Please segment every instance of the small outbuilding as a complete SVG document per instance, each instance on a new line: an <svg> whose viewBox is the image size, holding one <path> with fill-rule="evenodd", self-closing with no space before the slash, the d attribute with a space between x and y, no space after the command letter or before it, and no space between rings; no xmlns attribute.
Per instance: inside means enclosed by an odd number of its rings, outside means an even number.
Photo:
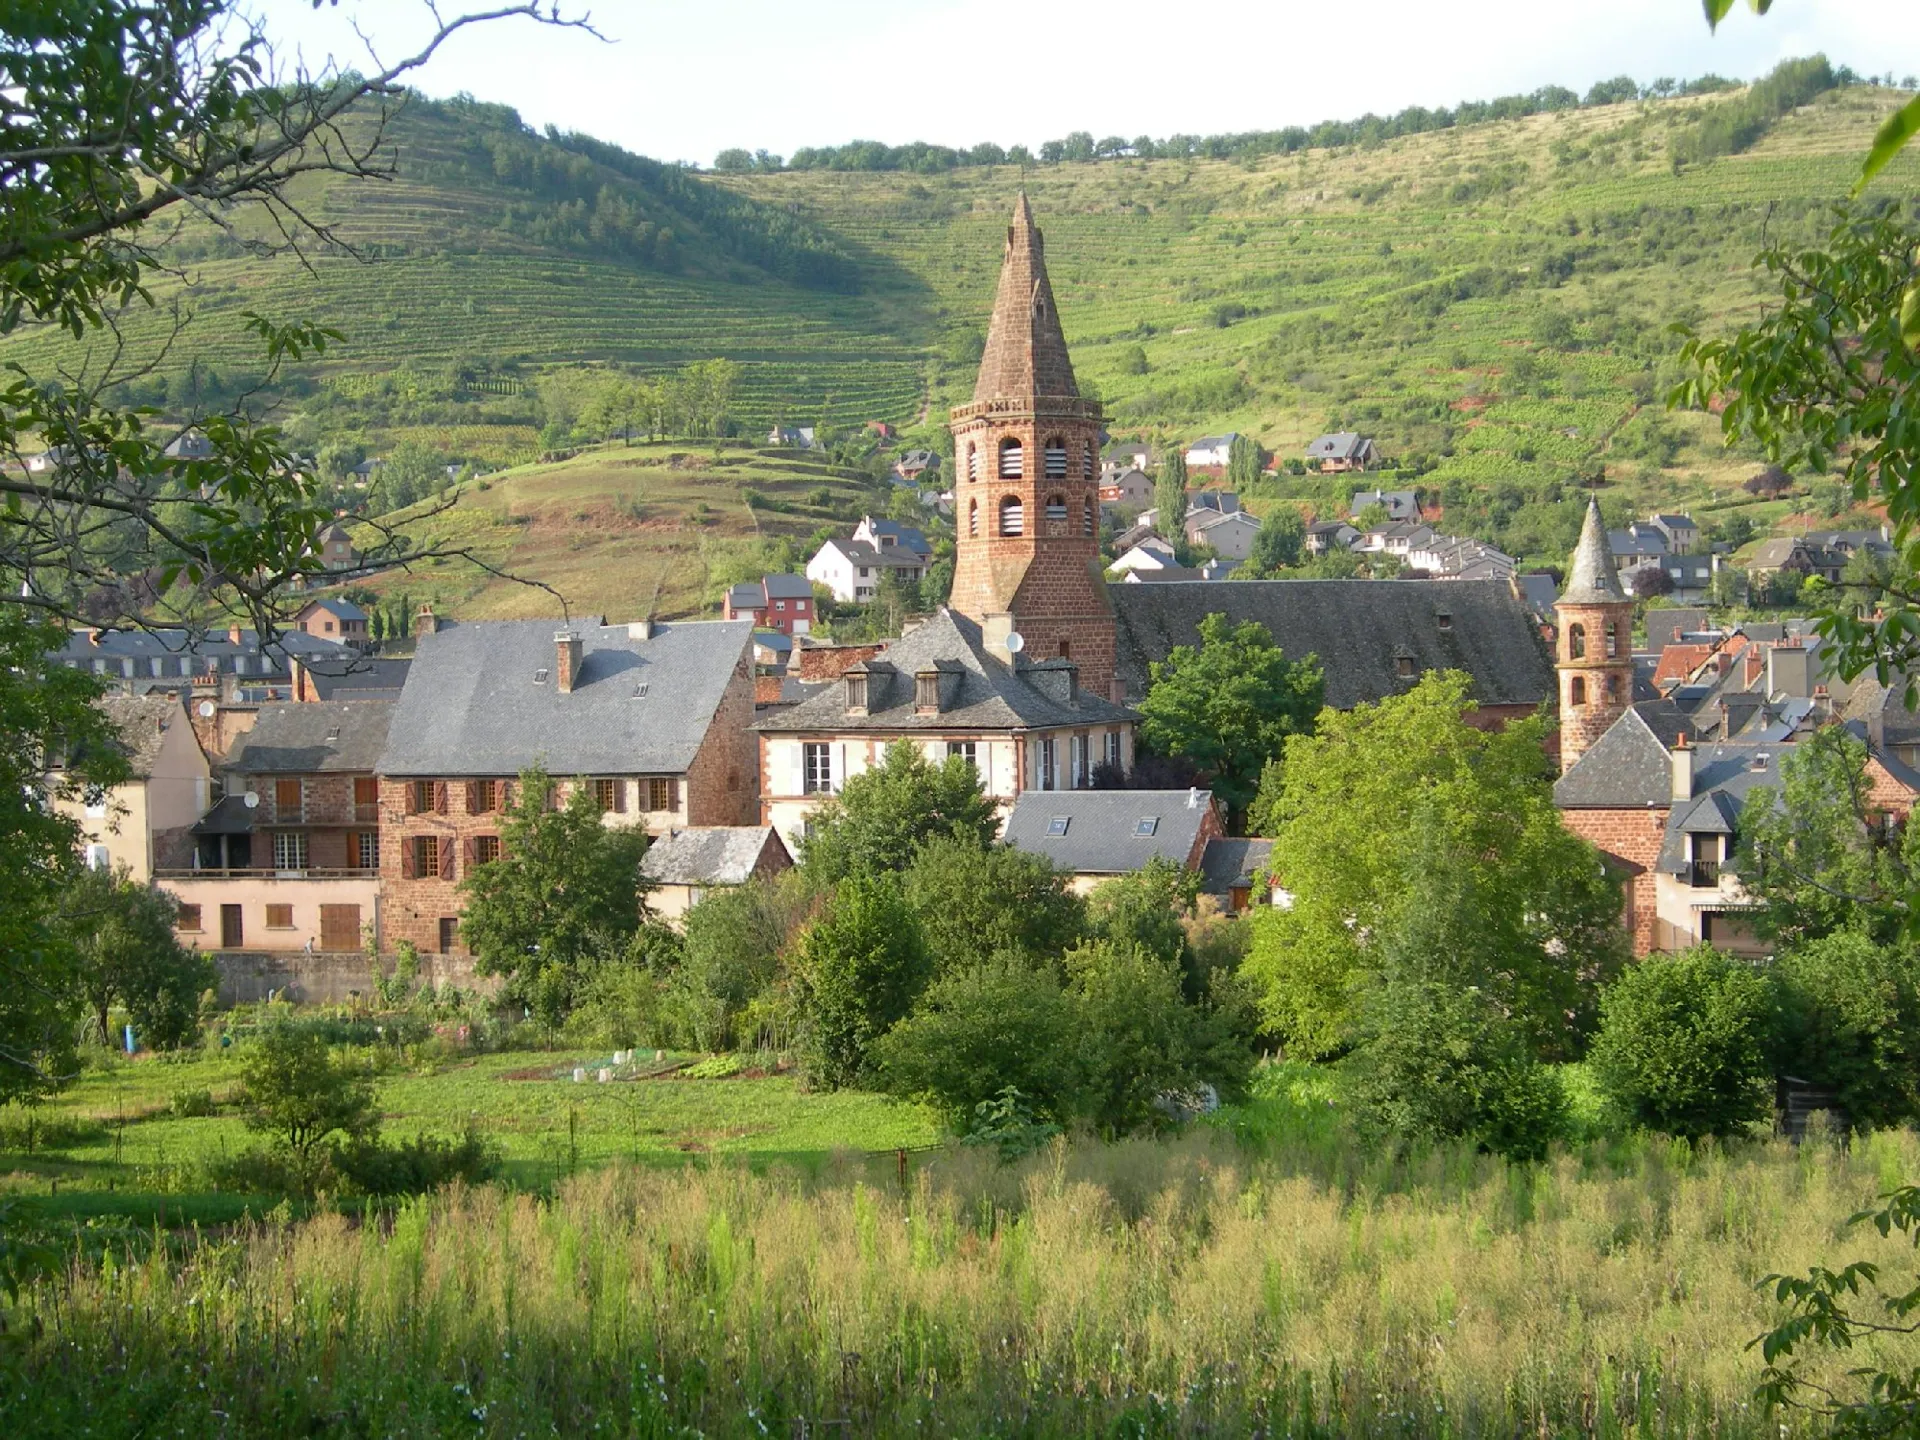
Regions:
<svg viewBox="0 0 1920 1440"><path fill-rule="evenodd" d="M683 924L685 915L709 890L739 886L753 879L772 878L795 863L785 843L772 825L754 826L699 826L674 830L652 842L642 862L641 874L652 886L646 898L649 907L656 915L674 925Z"/></svg>

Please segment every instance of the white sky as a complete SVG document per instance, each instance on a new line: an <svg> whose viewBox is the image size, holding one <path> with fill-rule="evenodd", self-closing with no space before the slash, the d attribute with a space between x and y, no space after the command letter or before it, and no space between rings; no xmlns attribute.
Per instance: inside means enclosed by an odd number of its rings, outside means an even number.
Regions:
<svg viewBox="0 0 1920 1440"><path fill-rule="evenodd" d="M560 0L567 14L586 9L609 42L510 18L455 36L418 77L417 87L437 96L462 91L514 106L529 123L583 131L655 158L710 164L717 150L734 145L780 152L859 139L1034 145L1077 129L1129 136L1267 129L1522 92L1553 82L1581 90L1612 75L1688 78L1708 71L1751 79L1783 58L1819 52L1868 74L1920 72L1920 5L1910 0L1779 0L1764 19L1739 6L1712 36L1695 0L1015 0ZM251 0L273 36L312 62L329 56L368 69L355 21L388 57L419 41L428 24L418 0L339 0L315 10L309 0ZM489 9L498 0L470 0L467 9Z"/></svg>

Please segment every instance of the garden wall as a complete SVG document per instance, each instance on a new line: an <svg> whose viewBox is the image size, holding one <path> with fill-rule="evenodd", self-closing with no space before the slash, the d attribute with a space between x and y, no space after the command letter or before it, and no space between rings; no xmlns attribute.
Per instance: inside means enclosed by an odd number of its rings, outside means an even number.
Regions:
<svg viewBox="0 0 1920 1440"><path fill-rule="evenodd" d="M378 977L364 952L290 952L221 951L213 955L218 975L218 1000L224 1005L251 1003L268 999L270 994L299 1003L344 1003L373 996ZM423 955L419 957L417 983L435 987L446 985L489 993L499 990L501 977L477 977L472 955ZM380 974L392 974L393 957L381 957Z"/></svg>

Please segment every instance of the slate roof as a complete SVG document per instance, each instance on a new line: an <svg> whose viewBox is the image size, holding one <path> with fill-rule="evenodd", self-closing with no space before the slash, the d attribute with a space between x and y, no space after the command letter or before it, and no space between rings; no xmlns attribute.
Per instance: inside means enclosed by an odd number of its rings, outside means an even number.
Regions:
<svg viewBox="0 0 1920 1440"><path fill-rule="evenodd" d="M648 639L636 638L628 626L546 620L466 623L422 638L393 717L380 774L426 776L509 775L537 762L556 775L674 774L686 771L708 731L727 686L743 663L754 624L751 620L657 623ZM554 681L557 632L566 628L582 638L583 659L573 692L560 694Z"/></svg>
<svg viewBox="0 0 1920 1440"><path fill-rule="evenodd" d="M828 731L996 730L1055 727L1131 719L1132 712L1081 689L1071 705L1056 700L1035 684L1035 671L1061 671L1062 661L1044 661L1022 666L1018 674L986 649L978 622L944 608L865 663L869 688L867 714L848 714L845 683L826 684L792 708L753 727L767 732ZM916 712L916 677L921 671L938 669L952 690L941 712L923 715Z"/></svg>
<svg viewBox="0 0 1920 1440"><path fill-rule="evenodd" d="M1250 884L1255 874L1268 863L1273 843L1271 839L1254 838L1216 837L1207 843L1201 860L1202 890L1206 893L1223 897L1237 884Z"/></svg>
<svg viewBox="0 0 1920 1440"><path fill-rule="evenodd" d="M1756 786L1772 787L1777 797L1780 783L1779 762L1786 745L1770 741L1758 743L1735 742L1701 747L1694 758L1693 798L1675 805L1667 821L1666 836L1655 867L1667 874L1684 874L1686 863L1685 836L1691 832L1738 836L1741 815L1749 795ZM1727 859L1721 860L1723 870L1733 868Z"/></svg>
<svg viewBox="0 0 1920 1440"><path fill-rule="evenodd" d="M360 699L317 703L277 703L260 706L253 728L236 741L226 768L244 774L373 773L386 746L394 702L389 700Z"/></svg>
<svg viewBox="0 0 1920 1440"><path fill-rule="evenodd" d="M1172 583L1198 581L1207 578L1199 568L1167 565L1157 568L1128 569L1120 583L1129 584L1158 583Z"/></svg>
<svg viewBox="0 0 1920 1440"><path fill-rule="evenodd" d="M923 559L931 554L931 546L922 530L884 517L865 516L856 530L863 529L873 536L875 548L884 549L892 548L878 543L883 537L890 538L895 546L912 550Z"/></svg>
<svg viewBox="0 0 1920 1440"><path fill-rule="evenodd" d="M1644 614L1649 649L1657 652L1676 641L1675 630L1682 635L1702 633L1710 628L1709 612L1703 608L1651 608Z"/></svg>
<svg viewBox="0 0 1920 1440"><path fill-rule="evenodd" d="M1460 669L1472 677L1474 698L1483 705L1536 705L1556 695L1551 658L1532 620L1506 580L1270 580L1205 582L1167 586L1110 585L1117 625L1117 672L1129 697L1145 695L1152 662L1166 659L1176 645L1197 645L1199 624L1210 614L1222 614L1232 623L1260 621L1290 658L1316 654L1325 676L1325 702L1341 710L1406 691L1427 670ZM1403 655L1414 663L1412 678L1398 673Z"/></svg>
<svg viewBox="0 0 1920 1440"><path fill-rule="evenodd" d="M1665 808L1672 800L1672 763L1670 753L1679 735L1697 738L1683 711L1670 701L1658 700L1633 704L1554 784L1554 801L1561 809L1590 809Z"/></svg>
<svg viewBox="0 0 1920 1440"><path fill-rule="evenodd" d="M213 665L222 673L264 678L286 676L289 654L313 668L329 662L343 670L358 659L358 651L340 642L296 629L285 630L263 647L255 630L242 630L237 644L225 630L203 634L179 628L100 631L72 630L61 647L49 654L50 661L126 679L205 676Z"/></svg>
<svg viewBox="0 0 1920 1440"><path fill-rule="evenodd" d="M1008 231L1001 273L972 401L979 403L999 398L1078 397L1079 393L1045 265L1043 239L1023 189L1019 194Z"/></svg>
<svg viewBox="0 0 1920 1440"><path fill-rule="evenodd" d="M182 703L175 695L107 695L96 702L105 713L115 731L128 762L130 778L143 779L150 776L167 734L175 724L190 725Z"/></svg>
<svg viewBox="0 0 1920 1440"><path fill-rule="evenodd" d="M1859 722L1866 729L1871 743L1876 746L1920 744L1920 715L1906 708L1904 701L1904 681L1897 677L1891 686L1882 686L1870 672L1853 681L1842 710L1843 719Z"/></svg>
<svg viewBox="0 0 1920 1440"><path fill-rule="evenodd" d="M322 658L310 664L303 659L309 681L322 701L338 699L397 699L412 664L410 658L371 658L352 656L339 658Z"/></svg>
<svg viewBox="0 0 1920 1440"><path fill-rule="evenodd" d="M762 584L767 599L811 598L813 593L811 583L805 575L782 574L764 576Z"/></svg>
<svg viewBox="0 0 1920 1440"><path fill-rule="evenodd" d="M766 602L764 592L760 583L754 582L741 582L729 587L727 598L729 606L735 610L764 608Z"/></svg>
<svg viewBox="0 0 1920 1440"><path fill-rule="evenodd" d="M1552 575L1544 572L1527 572L1519 575L1518 579L1526 605L1541 619L1550 619L1558 596L1557 584Z"/></svg>
<svg viewBox="0 0 1920 1440"><path fill-rule="evenodd" d="M198 836L239 835L253 833L257 808L245 804L245 795L235 794L223 797L189 829L191 834Z"/></svg>
<svg viewBox="0 0 1920 1440"><path fill-rule="evenodd" d="M1417 492L1410 490L1387 492L1376 488L1352 492L1349 505L1350 514L1357 515L1371 504L1380 504L1387 510L1390 519L1401 520L1418 518L1418 499Z"/></svg>
<svg viewBox="0 0 1920 1440"><path fill-rule="evenodd" d="M1338 432L1319 436L1307 448L1306 454L1311 458L1349 460L1360 454L1368 443L1367 438L1354 432Z"/></svg>
<svg viewBox="0 0 1920 1440"><path fill-rule="evenodd" d="M1564 592L1558 603L1563 605L1578 604L1623 603L1627 600L1613 566L1606 533L1596 501L1591 498Z"/></svg>
<svg viewBox="0 0 1920 1440"><path fill-rule="evenodd" d="M1084 790L1084 791L1022 791L1009 815L1002 839L1014 848L1048 857L1060 870L1075 874L1122 874L1134 872L1156 857L1184 867L1192 855L1212 805L1211 791ZM1060 816L1067 821L1064 835L1047 833ZM1151 834L1140 834L1142 820L1150 818L1154 822Z"/></svg>
<svg viewBox="0 0 1920 1440"><path fill-rule="evenodd" d="M658 884L705 886L744 884L751 876L769 842L786 855L784 843L772 826L714 826L679 829L650 843L641 866L642 876Z"/></svg>
<svg viewBox="0 0 1920 1440"><path fill-rule="evenodd" d="M327 597L310 602L313 607L326 611L341 619L363 621L368 619L367 612L351 601L338 597Z"/></svg>

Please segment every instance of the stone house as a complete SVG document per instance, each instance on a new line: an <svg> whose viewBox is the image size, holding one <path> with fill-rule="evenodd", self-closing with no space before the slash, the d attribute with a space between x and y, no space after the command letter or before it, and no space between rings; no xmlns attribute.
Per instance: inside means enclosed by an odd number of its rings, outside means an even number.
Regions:
<svg viewBox="0 0 1920 1440"><path fill-rule="evenodd" d="M1003 838L1012 847L1043 856L1071 877L1070 889L1084 895L1102 882L1137 872L1156 858L1199 873L1209 844L1226 836L1222 818L1210 790L1188 789L1171 791L1125 790L1090 790L1062 793L1031 791L1021 793L1008 816Z"/></svg>
<svg viewBox="0 0 1920 1440"><path fill-rule="evenodd" d="M645 899L650 913L671 924L683 925L687 912L713 889L736 887L755 879L770 879L793 866L793 856L775 827L769 825L691 827L672 831L651 843L641 866L642 877L651 885Z"/></svg>
<svg viewBox="0 0 1920 1440"><path fill-rule="evenodd" d="M310 602L295 614L294 623L306 634L351 644L368 641L369 617L361 607L343 598L332 597Z"/></svg>
<svg viewBox="0 0 1920 1440"><path fill-rule="evenodd" d="M1332 473L1369 470L1378 462L1374 440L1350 431L1320 435L1306 447L1305 460L1317 461L1320 471Z"/></svg>
<svg viewBox="0 0 1920 1440"><path fill-rule="evenodd" d="M476 867L499 857L503 813L513 801L522 771L540 766L556 781L555 803L564 803L576 787L589 787L610 826L641 826L658 835L677 827L745 824L755 819L754 684L750 621L600 623L596 620L562 625L550 620L449 624L422 638L395 711L379 768L383 933L389 945L408 939L425 952L459 951L460 882Z"/></svg>
<svg viewBox="0 0 1920 1440"><path fill-rule="evenodd" d="M189 830L209 806L212 777L209 763L180 696L164 693L148 695L108 695L97 702L110 722L129 767L128 778L90 803L84 796L55 801L55 810L79 823L82 859L92 869L125 870L135 882L145 884L161 869L183 862L191 847Z"/></svg>

